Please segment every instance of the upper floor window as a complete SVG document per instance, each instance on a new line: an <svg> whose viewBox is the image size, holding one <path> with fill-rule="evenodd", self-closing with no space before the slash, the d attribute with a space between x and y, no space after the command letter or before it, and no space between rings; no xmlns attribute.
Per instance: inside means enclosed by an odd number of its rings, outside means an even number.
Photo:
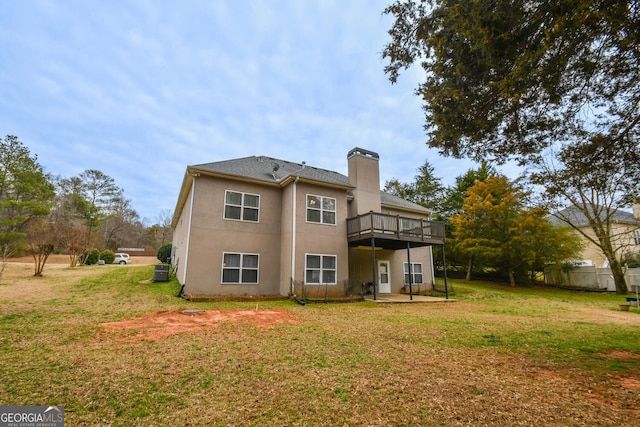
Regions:
<svg viewBox="0 0 640 427"><path fill-rule="evenodd" d="M633 234L635 243L636 245L640 245L640 230L634 230Z"/></svg>
<svg viewBox="0 0 640 427"><path fill-rule="evenodd" d="M305 258L305 284L336 284L337 258L335 255L325 255L307 254Z"/></svg>
<svg viewBox="0 0 640 427"><path fill-rule="evenodd" d="M258 222L259 214L260 196L253 194L237 192L227 190L225 193L225 199L224 218L228 219L244 221Z"/></svg>
<svg viewBox="0 0 640 427"><path fill-rule="evenodd" d="M422 263L411 263L411 272L409 272L409 263L403 263L404 269L404 282L408 284L410 276L412 280L411 283L418 284L423 284L423 278Z"/></svg>
<svg viewBox="0 0 640 427"><path fill-rule="evenodd" d="M223 253L222 278L222 284L258 284L259 260L259 256L256 254L234 253Z"/></svg>
<svg viewBox="0 0 640 427"><path fill-rule="evenodd" d="M307 221L310 222L336 225L336 199L334 198L311 195L307 195Z"/></svg>

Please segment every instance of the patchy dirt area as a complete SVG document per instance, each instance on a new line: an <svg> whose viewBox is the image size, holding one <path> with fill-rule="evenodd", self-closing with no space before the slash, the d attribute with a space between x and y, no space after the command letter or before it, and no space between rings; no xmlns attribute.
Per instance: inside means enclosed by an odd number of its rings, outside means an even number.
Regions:
<svg viewBox="0 0 640 427"><path fill-rule="evenodd" d="M587 321L597 323L604 323L611 324L609 323L624 324L638 324L638 320L637 316L633 316L628 312L616 310L604 310L601 308L589 308L583 307L578 310L575 315L568 315L567 319L575 317L577 321L584 315ZM632 311L637 313L638 307L631 307Z"/></svg>
<svg viewBox="0 0 640 427"><path fill-rule="evenodd" d="M281 310L230 310L226 311L214 310L185 310L183 311L166 311L147 314L140 318L126 321L105 323L99 325L109 332L121 333L125 332L127 336L119 338L120 341L131 342L144 340L149 341L155 341L170 336L182 333L195 333L204 331L219 324L220 322L241 320L246 321L259 328L269 327L277 323L291 322L295 324L295 317Z"/></svg>
<svg viewBox="0 0 640 427"><path fill-rule="evenodd" d="M640 378L633 376L622 376L614 379L614 381L620 386L626 389L631 390L640 390ZM635 360L640 360L640 354L633 353L626 351L618 350L606 353L604 356L612 359L616 359L622 361L634 359ZM637 412L640 413L640 408Z"/></svg>

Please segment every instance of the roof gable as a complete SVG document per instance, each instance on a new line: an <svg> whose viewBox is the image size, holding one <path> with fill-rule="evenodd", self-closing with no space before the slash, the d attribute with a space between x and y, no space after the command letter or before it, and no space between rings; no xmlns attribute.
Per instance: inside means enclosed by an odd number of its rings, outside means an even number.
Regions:
<svg viewBox="0 0 640 427"><path fill-rule="evenodd" d="M574 206L570 206L561 210L554 214L551 214L549 218L552 224L557 225L569 225L561 217L567 218L574 226L579 227L588 226L589 222L585 214L581 210ZM634 225L640 225L640 221L634 217L632 213L620 210L615 210L611 217L612 222L633 224ZM592 214L593 210L591 210Z"/></svg>

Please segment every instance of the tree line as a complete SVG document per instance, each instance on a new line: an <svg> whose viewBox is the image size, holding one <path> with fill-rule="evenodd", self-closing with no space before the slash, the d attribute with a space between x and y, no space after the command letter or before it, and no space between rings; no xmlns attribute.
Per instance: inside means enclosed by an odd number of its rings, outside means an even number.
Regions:
<svg viewBox="0 0 640 427"><path fill-rule="evenodd" d="M388 33L391 39L384 47L382 55L388 62L384 69L392 84L397 81L402 71L414 66L422 67L425 76L415 92L423 100L424 124L428 145L443 155L501 164L508 160L516 160L526 167L529 181L544 189L538 193L538 205L551 212L560 214L563 207L573 206L588 219L590 231L572 225L575 231L600 249L607 258L619 295L629 292L624 276L623 249L612 244L612 230L617 212L640 200L640 2L636 0L551 0L505 1L481 0L464 2L444 0L396 0L383 11L394 19Z"/></svg>
<svg viewBox="0 0 640 427"><path fill-rule="evenodd" d="M427 161L418 170L414 183L401 183L396 178L386 182L383 190L415 202L434 211L434 219L445 222L446 237L445 246L447 270L466 272L466 280L471 280L473 275L482 275L486 277L502 277L508 279L511 285L515 286L517 281L536 281L547 264L562 264L578 257L582 248L580 239L567 227L552 226L546 210L530 205L532 192L519 180L510 180L485 163L457 177L453 186L445 188L435 174L433 166ZM436 268L443 269L441 257L435 255Z"/></svg>
<svg viewBox="0 0 640 427"><path fill-rule="evenodd" d="M131 206L131 201L124 197L124 190L118 186L113 178L98 170L88 169L76 176L71 177L55 176L45 172L38 159L16 136L8 135L0 140L0 253L3 269L8 257L30 254L34 259L36 276L41 275L48 257L55 252L69 254L71 267L82 264L90 250L95 248L114 251L121 247L149 248L154 250L171 240L171 213L167 210L160 211L156 224L147 227L142 223L138 214Z"/></svg>

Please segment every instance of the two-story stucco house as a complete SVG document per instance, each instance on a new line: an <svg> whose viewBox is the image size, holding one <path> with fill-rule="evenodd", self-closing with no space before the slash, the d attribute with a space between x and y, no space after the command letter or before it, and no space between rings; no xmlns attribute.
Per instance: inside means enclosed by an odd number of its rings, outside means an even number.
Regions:
<svg viewBox="0 0 640 427"><path fill-rule="evenodd" d="M292 295L295 287L304 284L307 290L316 288L328 296L343 296L361 288L361 284L373 283L376 294L395 293L421 284L423 290L432 286L433 274L431 246L444 244L444 224L430 221L430 211L419 205L380 191L379 154L356 147L347 154L348 176L332 171L263 156L255 156L190 166L186 170L172 221L174 233L172 263L185 296L193 298L221 295Z"/></svg>

